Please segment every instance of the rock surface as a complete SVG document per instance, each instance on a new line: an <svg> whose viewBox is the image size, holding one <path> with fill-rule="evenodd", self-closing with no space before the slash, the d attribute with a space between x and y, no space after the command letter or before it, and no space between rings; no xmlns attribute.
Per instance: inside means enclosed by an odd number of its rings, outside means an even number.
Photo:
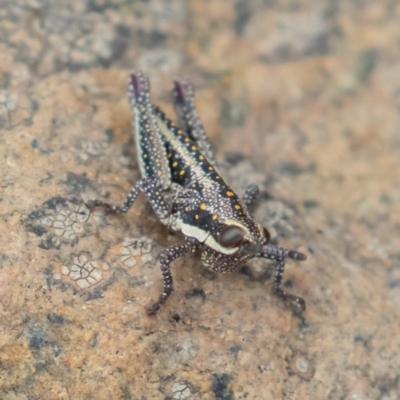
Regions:
<svg viewBox="0 0 400 400"><path fill-rule="evenodd" d="M18 399L398 399L400 391L400 51L400 4L395 1L238 1L223 2L170 0L127 1L119 0L52 1L48 0L0 0L0 239L0 399ZM142 196L126 216L113 217L87 211L84 200L101 197L118 204L138 177L125 84L130 70L141 69L151 76L153 100L172 114L169 92L174 77L190 77L197 89L197 107L231 185L241 193L249 182L259 183L263 192L255 215L284 246L307 252L308 260L302 263L289 262L284 276L286 289L305 298L308 307L302 321L271 294L270 266L257 260L237 274L216 276L203 269L196 258L188 257L174 264L175 291L156 317L150 318L144 312L161 291L161 275L155 259L165 246L180 240L160 224Z"/></svg>

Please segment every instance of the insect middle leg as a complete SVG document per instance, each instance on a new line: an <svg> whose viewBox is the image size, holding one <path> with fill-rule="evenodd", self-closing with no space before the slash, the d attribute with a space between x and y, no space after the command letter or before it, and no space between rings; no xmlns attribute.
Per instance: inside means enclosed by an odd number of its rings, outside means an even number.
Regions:
<svg viewBox="0 0 400 400"><path fill-rule="evenodd" d="M243 202L249 211L250 212L252 212L255 206L257 198L259 193L259 189L257 185L253 184L250 184L246 189L243 198Z"/></svg>
<svg viewBox="0 0 400 400"><path fill-rule="evenodd" d="M164 198L161 185L157 181L150 179L141 179L133 186L124 202L121 206L114 205L98 200L89 200L86 204L89 209L93 209L95 207L101 207L105 209L108 214L119 214L126 213L133 204L139 194L142 192L146 195L156 214L160 219L167 218L170 213L170 206Z"/></svg>

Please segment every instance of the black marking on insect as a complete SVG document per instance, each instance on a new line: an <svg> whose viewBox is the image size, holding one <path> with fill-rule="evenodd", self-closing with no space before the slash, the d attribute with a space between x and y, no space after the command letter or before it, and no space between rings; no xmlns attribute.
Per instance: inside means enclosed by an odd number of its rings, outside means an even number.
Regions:
<svg viewBox="0 0 400 400"><path fill-rule="evenodd" d="M238 270L243 263L255 257L270 259L276 261L276 270L273 281L273 292L284 300L297 306L302 311L306 310L303 298L282 291L281 284L286 258L297 260L306 260L306 255L270 244L270 233L254 221L249 212L258 193L258 188L254 184L248 187L242 201L225 182L219 173L211 147L194 106L194 90L189 81L175 81L173 92L174 104L179 120L179 126L174 125L161 110L153 105L150 99L150 87L148 77L140 71L130 75L128 89L133 115L134 135L137 149L139 165L142 177L132 188L125 201L121 206L110 205L100 200L92 200L87 203L89 208L101 206L110 214L126 213L141 192L145 193L160 221L175 231L181 232L187 238L184 243L171 245L160 254L159 261L163 279L163 291L159 298L146 312L151 315L156 313L172 292L173 288L173 280L170 269L171 263L178 258L198 250L201 254L201 259L204 266L214 271L224 273Z"/></svg>

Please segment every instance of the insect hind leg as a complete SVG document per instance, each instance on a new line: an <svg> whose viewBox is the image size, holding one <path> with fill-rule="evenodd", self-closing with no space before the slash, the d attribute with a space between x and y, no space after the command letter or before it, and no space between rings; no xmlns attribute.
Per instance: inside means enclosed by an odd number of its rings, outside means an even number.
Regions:
<svg viewBox="0 0 400 400"><path fill-rule="evenodd" d="M165 143L163 141L161 133L154 114L150 96L150 85L148 76L139 71L130 75L128 86L129 97L133 114L133 121L134 135L139 165L142 177L157 180L164 189L170 188L171 180L171 175L166 155Z"/></svg>
<svg viewBox="0 0 400 400"><path fill-rule="evenodd" d="M172 92L175 111L177 115L181 126L192 140L196 143L200 150L210 163L215 166L217 165L213 151L195 107L194 97L195 99L195 92L193 86L189 80L174 80L174 87Z"/></svg>

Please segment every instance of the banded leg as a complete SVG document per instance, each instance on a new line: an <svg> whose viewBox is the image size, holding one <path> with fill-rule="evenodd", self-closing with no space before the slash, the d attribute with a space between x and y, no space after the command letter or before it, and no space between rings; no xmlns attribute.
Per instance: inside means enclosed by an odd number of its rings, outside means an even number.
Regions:
<svg viewBox="0 0 400 400"><path fill-rule="evenodd" d="M138 160L142 178L156 179L164 189L170 188L171 180L171 176L167 159L166 151L157 121L150 98L150 84L147 75L141 72L134 72L130 77L128 87L129 97L133 114L133 124Z"/></svg>
<svg viewBox="0 0 400 400"><path fill-rule="evenodd" d="M259 193L259 189L257 185L253 184L250 184L246 189L246 190L243 197L243 202L249 211L250 212L252 212L256 203L257 197Z"/></svg>
<svg viewBox="0 0 400 400"><path fill-rule="evenodd" d="M150 307L147 310L148 315L154 315L160 308L165 302L170 295L173 289L173 280L170 268L170 264L175 260L193 251L193 244L187 242L183 244L176 244L169 247L163 252L159 256L160 267L163 277L163 291L158 300Z"/></svg>
<svg viewBox="0 0 400 400"><path fill-rule="evenodd" d="M195 94L193 86L188 80L184 80L180 81L174 81L173 96L175 110L178 116L180 125L181 125L191 139L196 143L200 150L212 165L217 165L213 151L195 107L194 98Z"/></svg>
<svg viewBox="0 0 400 400"><path fill-rule="evenodd" d="M305 311L306 307L305 301L300 297L286 292L281 288L281 284L283 276L285 266L285 262L286 258L290 258L296 260L301 261L306 259L306 256L302 253L292 250L285 249L269 244L262 246L262 252L261 256L268 259L275 260L277 264L275 273L273 281L273 288L274 294L282 299L287 302L295 304L301 311Z"/></svg>
<svg viewBox="0 0 400 400"><path fill-rule="evenodd" d="M273 284L273 288L274 294L281 298L286 302L293 303L302 311L305 311L306 307L305 300L300 297L286 292L281 288L281 284L285 266L285 259L284 258L280 259L277 259L277 266L274 277Z"/></svg>
<svg viewBox="0 0 400 400"><path fill-rule="evenodd" d="M119 214L126 213L135 201L138 195L142 192L146 195L156 214L161 219L168 217L170 213L170 208L168 204L165 200L162 194L162 189L160 184L150 179L141 179L133 186L122 206L111 205L100 200L91 200L85 203L89 209L93 209L95 207L103 207L108 214Z"/></svg>

